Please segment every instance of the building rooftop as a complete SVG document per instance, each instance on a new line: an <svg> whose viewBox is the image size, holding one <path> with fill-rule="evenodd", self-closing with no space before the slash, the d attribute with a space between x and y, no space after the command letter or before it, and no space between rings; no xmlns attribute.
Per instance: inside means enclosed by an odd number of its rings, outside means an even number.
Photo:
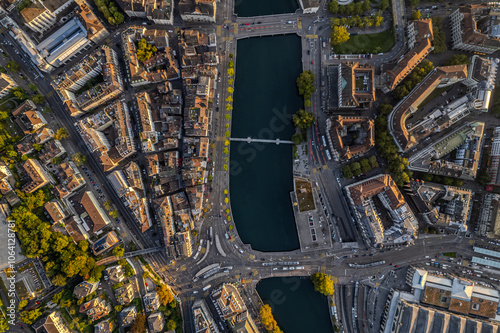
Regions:
<svg viewBox="0 0 500 333"><path fill-rule="evenodd" d="M407 117L415 111L422 102L430 95L432 91L440 85L444 85L467 78L467 65L458 65L454 66L450 66L438 67L434 69L400 102L396 106L391 113L388 120L391 133L394 138L396 143L401 151L406 151L417 143L413 135L409 134L406 124Z"/></svg>

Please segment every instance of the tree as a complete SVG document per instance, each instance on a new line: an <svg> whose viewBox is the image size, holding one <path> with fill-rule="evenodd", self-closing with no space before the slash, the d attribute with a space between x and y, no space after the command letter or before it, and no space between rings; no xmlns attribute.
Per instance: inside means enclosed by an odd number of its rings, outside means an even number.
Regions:
<svg viewBox="0 0 500 333"><path fill-rule="evenodd" d="M268 332L282 332L273 316L271 307L267 304L265 304L260 307L259 313L261 318L261 321L265 328Z"/></svg>
<svg viewBox="0 0 500 333"><path fill-rule="evenodd" d="M38 89L36 85L32 83L29 83L28 86L34 93L36 93Z"/></svg>
<svg viewBox="0 0 500 333"><path fill-rule="evenodd" d="M32 97L32 101L36 104L43 104L45 100L44 96L40 94L38 94Z"/></svg>
<svg viewBox="0 0 500 333"><path fill-rule="evenodd" d="M65 128L63 127L62 127L58 129L54 135L54 139L59 140L60 140L64 139L69 138L69 134Z"/></svg>
<svg viewBox="0 0 500 333"><path fill-rule="evenodd" d="M318 272L311 275L311 279L314 285L316 291L320 292L326 296L331 296L334 292L332 276Z"/></svg>
<svg viewBox="0 0 500 333"><path fill-rule="evenodd" d="M118 212L117 210L113 210L109 212L109 214L112 218L116 219L118 216Z"/></svg>
<svg viewBox="0 0 500 333"><path fill-rule="evenodd" d="M62 157L60 156L56 157L55 157L51 159L51 164L54 165L60 165L62 162Z"/></svg>
<svg viewBox="0 0 500 333"><path fill-rule="evenodd" d="M228 68L227 73L230 77L234 75L234 69L232 68Z"/></svg>
<svg viewBox="0 0 500 333"><path fill-rule="evenodd" d="M312 113L306 112L305 110L301 109L299 111L292 116L292 120L295 127L300 129L302 130L306 130L310 127L315 123L315 119Z"/></svg>
<svg viewBox="0 0 500 333"><path fill-rule="evenodd" d="M4 319L0 319L0 333L2 333L6 332L9 328L9 324L7 318L2 318Z"/></svg>
<svg viewBox="0 0 500 333"><path fill-rule="evenodd" d="M51 302L55 304L59 304L60 301L64 293L64 290L56 294L52 297Z"/></svg>
<svg viewBox="0 0 500 333"><path fill-rule="evenodd" d="M146 330L146 318L144 314L143 313L139 313L136 317L131 327L130 333L144 333Z"/></svg>
<svg viewBox="0 0 500 333"><path fill-rule="evenodd" d="M416 10L412 12L411 17L412 20L418 20L422 19L422 14L420 10Z"/></svg>
<svg viewBox="0 0 500 333"><path fill-rule="evenodd" d="M342 171L344 178L349 179L353 177L354 176L352 171L349 165L346 165L342 167Z"/></svg>
<svg viewBox="0 0 500 333"><path fill-rule="evenodd" d="M231 59L228 63L228 67L230 68L234 68L234 63Z"/></svg>
<svg viewBox="0 0 500 333"><path fill-rule="evenodd" d="M232 94L234 92L234 88L230 87L228 87L227 90L228 93Z"/></svg>
<svg viewBox="0 0 500 333"><path fill-rule="evenodd" d="M330 36L332 45L339 45L348 41L349 39L349 33L347 32L347 28L344 26L332 26L332 31Z"/></svg>
<svg viewBox="0 0 500 333"><path fill-rule="evenodd" d="M117 313L122 311L123 307L123 305L116 305L114 308L115 312L117 312Z"/></svg>
<svg viewBox="0 0 500 333"><path fill-rule="evenodd" d="M20 65L15 61L10 61L7 63L7 67L10 71L14 72L18 72L20 69Z"/></svg>
<svg viewBox="0 0 500 333"><path fill-rule="evenodd" d="M336 14L338 12L339 8L339 4L337 0L331 0L328 4L328 8L327 6L328 11L332 14Z"/></svg>
<svg viewBox="0 0 500 333"><path fill-rule="evenodd" d="M455 54L445 63L447 66L456 65L460 65L464 64L468 65L470 61L466 54Z"/></svg>
<svg viewBox="0 0 500 333"><path fill-rule="evenodd" d="M417 6L419 4L420 0L410 0L410 5L413 6Z"/></svg>
<svg viewBox="0 0 500 333"><path fill-rule="evenodd" d="M18 310L22 310L28 303L28 300L24 299L20 301L18 305Z"/></svg>
<svg viewBox="0 0 500 333"><path fill-rule="evenodd" d="M5 120L9 118L9 114L8 113L4 111L0 111L0 121L1 121Z"/></svg>
<svg viewBox="0 0 500 333"><path fill-rule="evenodd" d="M119 245L121 246L116 246L112 251L112 253L115 257L119 258L123 257L125 250L123 245Z"/></svg>
<svg viewBox="0 0 500 333"><path fill-rule="evenodd" d="M198 230L192 230L192 233L193 237L197 237L199 234Z"/></svg>
<svg viewBox="0 0 500 333"><path fill-rule="evenodd" d="M308 70L309 71L305 71L300 74L296 81L297 83L298 91L299 95L303 96L305 100L306 100L310 99L316 88L315 89L314 83L315 77L312 71Z"/></svg>
<svg viewBox="0 0 500 333"><path fill-rule="evenodd" d="M364 174L365 173L371 170L371 166L368 159L362 159L360 162L361 166L361 170Z"/></svg>
<svg viewBox="0 0 500 333"><path fill-rule="evenodd" d="M136 52L137 58L139 61L143 62L150 59L157 51L157 49L154 45L147 42L145 38L141 38L143 39L139 40Z"/></svg>
<svg viewBox="0 0 500 333"><path fill-rule="evenodd" d="M381 0L379 4L379 10L386 10L389 6L389 0Z"/></svg>
<svg viewBox="0 0 500 333"><path fill-rule="evenodd" d="M66 283L66 279L63 275L59 274L52 279L52 283L57 286L64 286Z"/></svg>
<svg viewBox="0 0 500 333"><path fill-rule="evenodd" d="M81 166L87 163L87 161L86 156L81 153L77 152L79 153L75 153L72 157L73 162L78 166Z"/></svg>
<svg viewBox="0 0 500 333"><path fill-rule="evenodd" d="M35 309L30 311L25 311L21 312L20 319L22 322L30 326L34 323L35 323L38 318L41 317L42 313L41 314L40 308Z"/></svg>
<svg viewBox="0 0 500 333"><path fill-rule="evenodd" d="M162 284L155 288L155 289L159 297L160 301L161 304L165 306L166 305L171 303L174 299L174 298L168 286L164 284Z"/></svg>
<svg viewBox="0 0 500 333"><path fill-rule="evenodd" d="M171 319L169 319L166 324L166 330L168 331L172 331L176 329L177 327L177 325L175 321Z"/></svg>
<svg viewBox="0 0 500 333"><path fill-rule="evenodd" d="M23 89L19 87L16 87L12 89L11 88L10 92L14 97L18 98L23 101L27 99L28 99L28 95L26 93Z"/></svg>
<svg viewBox="0 0 500 333"><path fill-rule="evenodd" d="M371 166L371 168L375 168L379 166L378 165L377 159L375 155L373 155L369 157L369 162Z"/></svg>
<svg viewBox="0 0 500 333"><path fill-rule="evenodd" d="M0 73L7 73L7 70L2 66L0 66Z"/></svg>

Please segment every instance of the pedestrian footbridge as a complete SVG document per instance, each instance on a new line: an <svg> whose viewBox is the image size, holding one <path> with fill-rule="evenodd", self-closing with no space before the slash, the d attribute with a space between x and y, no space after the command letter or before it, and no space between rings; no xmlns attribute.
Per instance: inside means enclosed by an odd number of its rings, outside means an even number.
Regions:
<svg viewBox="0 0 500 333"><path fill-rule="evenodd" d="M256 139L249 137L245 138L230 138L230 141L235 141L251 143L255 142L262 143L274 143L277 145L281 144L279 143L288 144L293 144L293 142L288 140L281 140L278 138L274 140L266 139Z"/></svg>

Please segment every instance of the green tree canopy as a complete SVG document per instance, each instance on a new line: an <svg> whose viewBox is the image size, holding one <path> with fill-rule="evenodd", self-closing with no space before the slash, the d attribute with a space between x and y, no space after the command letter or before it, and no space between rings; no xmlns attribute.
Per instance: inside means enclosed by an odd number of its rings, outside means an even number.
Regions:
<svg viewBox="0 0 500 333"><path fill-rule="evenodd" d="M259 313L261 318L261 321L265 328L268 332L278 333L282 332L273 316L271 307L267 304L265 304L260 307Z"/></svg>
<svg viewBox="0 0 500 333"><path fill-rule="evenodd" d="M44 96L40 94L38 94L32 97L32 101L36 104L43 104L45 100Z"/></svg>
<svg viewBox="0 0 500 333"><path fill-rule="evenodd" d="M316 88L315 89L314 83L315 77L312 71L308 70L301 73L297 79L297 84L299 95L303 96L306 100L310 99Z"/></svg>
<svg viewBox="0 0 500 333"><path fill-rule="evenodd" d="M36 320L42 316L42 312L41 312L40 308L35 309L30 311L22 311L20 316L20 320L24 323L31 326L33 324L37 321Z"/></svg>
<svg viewBox="0 0 500 333"><path fill-rule="evenodd" d="M7 63L7 68L11 71L16 72L20 70L20 66L17 62L12 60Z"/></svg>
<svg viewBox="0 0 500 333"><path fill-rule="evenodd" d="M168 286L164 284L161 285L155 288L160 300L160 302L162 305L166 305L170 303L174 300L173 296Z"/></svg>
<svg viewBox="0 0 500 333"><path fill-rule="evenodd" d="M464 54L455 54L445 63L447 66L456 65L460 65L464 64L468 65L470 62L469 58Z"/></svg>
<svg viewBox="0 0 500 333"><path fill-rule="evenodd" d="M69 134L67 130L63 127L62 127L58 129L54 135L54 139L59 140L60 140L64 139L69 138Z"/></svg>
<svg viewBox="0 0 500 333"><path fill-rule="evenodd" d="M332 31L330 36L331 40L331 45L339 45L348 41L349 39L349 33L347 32L347 28L344 26L332 26Z"/></svg>
<svg viewBox="0 0 500 333"><path fill-rule="evenodd" d="M114 248L113 247L112 254L118 258L119 258L123 257L125 250L123 245L119 245Z"/></svg>
<svg viewBox="0 0 500 333"><path fill-rule="evenodd" d="M333 295L334 291L333 284L332 276L318 272L311 275L311 279L314 285L316 291L321 293L327 296Z"/></svg>
<svg viewBox="0 0 500 333"><path fill-rule="evenodd" d="M418 20L422 19L422 14L420 10L414 10L411 15L411 19L414 20Z"/></svg>
<svg viewBox="0 0 500 333"><path fill-rule="evenodd" d="M87 161L86 156L81 153L77 152L79 153L75 153L72 157L73 162L78 166L81 166L87 163Z"/></svg>
<svg viewBox="0 0 500 333"><path fill-rule="evenodd" d="M144 314L143 313L139 313L136 317L131 327L130 332L133 333L144 333L146 330L146 318Z"/></svg>
<svg viewBox="0 0 500 333"><path fill-rule="evenodd" d="M152 44L147 42L146 39L142 38L143 39L139 40L136 52L137 58L139 61L143 62L149 59L157 52L157 47Z"/></svg>
<svg viewBox="0 0 500 333"><path fill-rule="evenodd" d="M310 127L315 123L315 119L312 113L306 112L305 110L301 109L299 111L292 116L292 120L295 127L300 129L302 130L306 130Z"/></svg>
<svg viewBox="0 0 500 333"><path fill-rule="evenodd" d="M338 12L339 8L339 4L337 0L331 0L328 4L328 8L327 6L328 11L332 14L336 14Z"/></svg>

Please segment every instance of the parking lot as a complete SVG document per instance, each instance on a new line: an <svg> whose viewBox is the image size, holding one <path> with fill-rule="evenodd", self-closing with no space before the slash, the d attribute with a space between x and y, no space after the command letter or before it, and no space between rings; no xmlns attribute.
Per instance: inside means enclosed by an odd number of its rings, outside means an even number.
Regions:
<svg viewBox="0 0 500 333"><path fill-rule="evenodd" d="M297 200L294 192L291 192L291 196L296 225L302 253L303 252L313 251L321 249L330 249L332 246L332 239L334 235L332 234L326 214L326 207L322 204L318 195L317 189L313 186L313 192L312 190L315 205L315 209L303 212L300 212L296 204Z"/></svg>

